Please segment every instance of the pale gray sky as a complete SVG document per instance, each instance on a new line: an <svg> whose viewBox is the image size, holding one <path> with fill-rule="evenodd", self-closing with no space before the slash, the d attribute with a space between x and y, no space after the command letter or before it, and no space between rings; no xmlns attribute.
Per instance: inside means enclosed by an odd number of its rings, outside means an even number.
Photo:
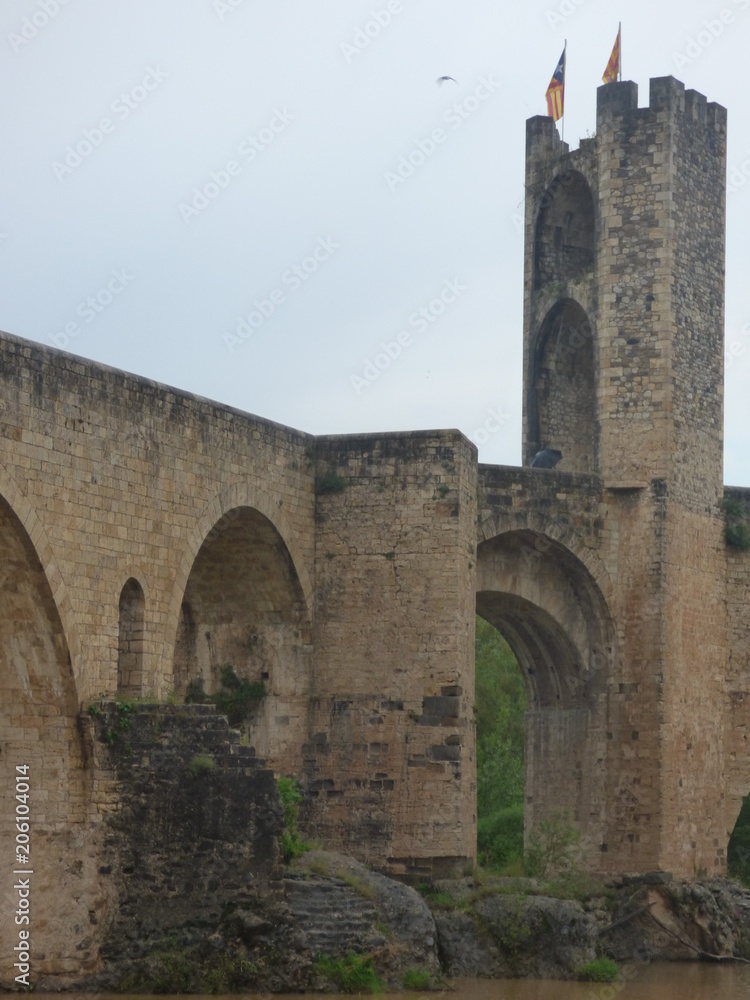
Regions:
<svg viewBox="0 0 750 1000"><path fill-rule="evenodd" d="M5 0L0 8L1 88L0 328L221 401L315 434L456 426L479 443L481 461L520 463L521 411L522 214L525 118L546 112L544 93L566 38L568 43L565 137L573 146L595 128L595 93L622 18L624 78L636 80L646 104L649 77L671 74L729 109L729 171L727 269L727 344L735 347L727 372L725 481L750 486L750 117L746 109L750 0L607 3L603 0L531 0L522 5L476 0ZM398 164L421 144L426 160L410 177L397 179ZM385 343L393 356L372 367ZM458 81L436 85L443 73Z"/></svg>

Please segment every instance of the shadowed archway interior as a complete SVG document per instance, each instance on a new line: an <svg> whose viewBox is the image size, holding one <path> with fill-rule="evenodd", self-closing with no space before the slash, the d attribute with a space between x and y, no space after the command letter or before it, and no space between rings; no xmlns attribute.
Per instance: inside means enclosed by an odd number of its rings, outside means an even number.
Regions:
<svg viewBox="0 0 750 1000"><path fill-rule="evenodd" d="M596 858L606 840L598 803L606 777L607 753L605 728L608 667L614 654L614 641L606 601L588 569L562 544L536 532L524 530L505 533L483 543L478 547L477 613L500 632L515 655L523 673L528 699L524 756L525 766L525 829L557 813L566 815L582 832L586 853Z"/></svg>
<svg viewBox="0 0 750 1000"><path fill-rule="evenodd" d="M300 582L287 546L271 521L252 507L236 507L225 513L205 538L192 567L183 598L174 655L175 695L181 700L196 685L210 696L220 689L222 674L230 667L237 680L264 685L266 694L246 726L258 751L280 766L286 763L298 770L299 745L303 737L304 704L310 683L310 621Z"/></svg>

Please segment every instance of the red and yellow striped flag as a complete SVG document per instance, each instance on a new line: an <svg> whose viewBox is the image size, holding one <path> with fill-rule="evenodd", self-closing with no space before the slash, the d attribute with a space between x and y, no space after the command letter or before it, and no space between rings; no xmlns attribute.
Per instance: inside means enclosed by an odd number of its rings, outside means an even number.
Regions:
<svg viewBox="0 0 750 1000"><path fill-rule="evenodd" d="M566 51L564 49L552 78L546 92L546 96L548 115L557 121L563 116L564 110L565 63L566 59Z"/></svg>
<svg viewBox="0 0 750 1000"><path fill-rule="evenodd" d="M604 83L609 83L617 81L620 73L621 28L619 26L615 43L606 68L602 78Z"/></svg>

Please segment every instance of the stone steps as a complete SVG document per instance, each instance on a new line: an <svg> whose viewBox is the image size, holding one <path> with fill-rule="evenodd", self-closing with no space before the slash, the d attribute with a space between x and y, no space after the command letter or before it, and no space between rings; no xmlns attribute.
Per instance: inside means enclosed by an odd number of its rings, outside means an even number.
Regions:
<svg viewBox="0 0 750 1000"><path fill-rule="evenodd" d="M126 763L127 758L140 759L145 755L151 758L167 756L185 756L186 763L195 756L206 753L219 767L263 769L266 761L258 757L253 747L241 745L241 732L230 727L226 716L217 714L213 705L180 705L138 704L131 706L125 711L116 702L100 703L96 718L101 736L116 750L121 763Z"/></svg>
<svg viewBox="0 0 750 1000"><path fill-rule="evenodd" d="M343 956L350 952L361 953L370 952L384 945L385 939L377 927L378 911L371 901L359 893L356 888L338 878L311 875L307 878L288 873L284 879L284 890L287 903L306 940L311 956L315 957L318 953L333 956Z"/></svg>

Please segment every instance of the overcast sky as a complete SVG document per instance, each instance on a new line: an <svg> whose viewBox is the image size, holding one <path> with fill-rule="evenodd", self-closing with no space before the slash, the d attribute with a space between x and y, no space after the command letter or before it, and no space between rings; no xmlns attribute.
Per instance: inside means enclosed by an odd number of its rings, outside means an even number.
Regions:
<svg viewBox="0 0 750 1000"><path fill-rule="evenodd" d="M727 344L732 354L726 377L725 482L750 486L750 115L747 110L750 0L632 0L620 6L601 0L305 0L4 0L0 6L0 126L4 148L0 166L0 328L315 433L458 427L479 445L482 462L521 463L522 231L525 119L546 112L544 93L567 37L568 47L565 136L572 146L595 129L596 88L623 18L623 77L638 82L641 105L648 102L648 78L671 74L729 110L727 265ZM408 177L404 163L421 146L424 161Z"/></svg>

